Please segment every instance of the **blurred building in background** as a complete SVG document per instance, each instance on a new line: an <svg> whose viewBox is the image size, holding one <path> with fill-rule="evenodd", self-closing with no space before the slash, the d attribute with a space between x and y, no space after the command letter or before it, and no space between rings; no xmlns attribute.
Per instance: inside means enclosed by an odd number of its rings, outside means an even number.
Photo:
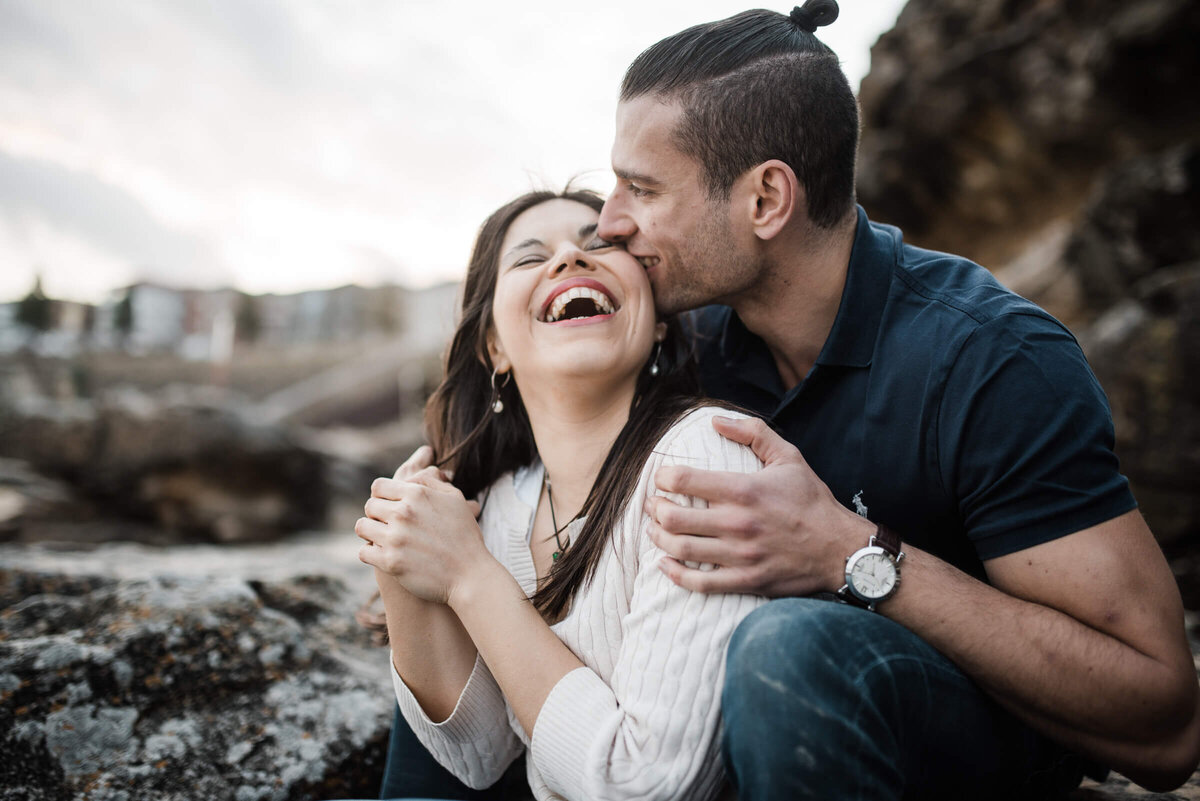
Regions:
<svg viewBox="0 0 1200 801"><path fill-rule="evenodd" d="M38 284L25 299L0 305L0 353L13 353L25 347L44 357L71 357L83 350L120 351L133 355L170 354L192 361L220 361L227 358L222 342L229 336L240 346L284 347L404 338L423 351L441 349L453 329L458 284L446 283L416 290L396 285L373 287L348 286L283 295L250 295L231 289L206 290L182 289L143 282L119 290L96 306L44 297Z"/></svg>

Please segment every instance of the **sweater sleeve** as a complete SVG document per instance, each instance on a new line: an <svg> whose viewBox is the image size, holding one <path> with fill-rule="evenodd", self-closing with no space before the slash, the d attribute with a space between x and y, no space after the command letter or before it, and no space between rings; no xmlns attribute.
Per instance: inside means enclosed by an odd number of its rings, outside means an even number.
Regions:
<svg viewBox="0 0 1200 801"><path fill-rule="evenodd" d="M481 657L477 657L473 669L451 715L439 724L430 720L393 665L391 671L393 686L401 713L418 739L439 764L472 789L483 789L495 783L524 748L509 724L505 701L497 683Z"/></svg>
<svg viewBox="0 0 1200 801"><path fill-rule="evenodd" d="M705 799L717 795L723 779L719 746L720 715L719 706L726 646L738 622L765 600L754 596L696 594L674 585L656 566L663 554L646 535L647 516L641 511L646 496L657 493L652 477L659 466L677 464L707 469L748 473L762 468L751 449L718 436L710 423L713 415L733 413L705 408L684 418L657 446L625 513L622 535L634 538L637 558L628 613L620 620L622 642L609 683L587 668L572 670L550 692L535 723L530 755L550 790L568 799ZM703 501L659 492L685 506L703 506Z"/></svg>

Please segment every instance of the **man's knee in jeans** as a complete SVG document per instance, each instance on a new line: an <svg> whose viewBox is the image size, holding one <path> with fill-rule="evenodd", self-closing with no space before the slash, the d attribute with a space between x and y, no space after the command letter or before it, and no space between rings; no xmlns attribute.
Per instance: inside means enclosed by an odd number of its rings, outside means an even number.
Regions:
<svg viewBox="0 0 1200 801"><path fill-rule="evenodd" d="M725 703L749 701L748 695L768 694L792 690L828 688L830 683L843 684L856 678L847 674L863 664L861 655L866 644L912 636L896 624L878 616L843 604L808 598L788 598L773 601L757 609L739 625L730 641L726 657Z"/></svg>
<svg viewBox="0 0 1200 801"><path fill-rule="evenodd" d="M998 706L941 653L907 629L882 616L846 605L812 599L780 599L760 607L743 621L730 640L723 700L725 762L740 789L753 788L761 775L787 775L815 795L848 793L848 789L822 787L840 761L850 759L842 768L864 778L854 797L886 797L883 788L903 788L932 797L954 797L965 781L987 777L990 782L1020 781L1042 761L1048 745ZM779 789L771 785L754 797L768 797Z"/></svg>

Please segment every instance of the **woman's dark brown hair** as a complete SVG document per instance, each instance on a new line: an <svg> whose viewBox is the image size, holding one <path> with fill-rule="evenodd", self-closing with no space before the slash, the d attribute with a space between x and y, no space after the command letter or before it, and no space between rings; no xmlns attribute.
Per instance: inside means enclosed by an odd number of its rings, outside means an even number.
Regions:
<svg viewBox="0 0 1200 801"><path fill-rule="evenodd" d="M475 497L505 473L532 463L538 454L528 416L514 381L494 390L486 337L492 326L492 306L502 243L513 221L524 212L549 200L566 199L599 211L604 200L593 192L568 188L562 192L534 191L521 196L495 211L481 226L466 275L461 317L447 355L444 379L428 401L425 412L426 435L440 466L453 471L453 482L468 498ZM639 375L629 418L610 450L580 514L588 516L580 532L532 599L539 611L550 620L562 616L575 592L594 576L604 547L617 525L655 444L682 415L699 405L697 381L689 346L677 321L670 320L658 359L658 374L650 375L651 356ZM497 415L490 409L498 396L504 403L504 412Z"/></svg>

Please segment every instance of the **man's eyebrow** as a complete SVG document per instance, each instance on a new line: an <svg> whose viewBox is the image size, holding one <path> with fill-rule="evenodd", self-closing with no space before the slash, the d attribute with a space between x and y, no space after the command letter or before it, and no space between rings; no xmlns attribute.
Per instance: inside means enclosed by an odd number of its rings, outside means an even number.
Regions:
<svg viewBox="0 0 1200 801"><path fill-rule="evenodd" d="M660 182L653 177L648 175L635 172L635 171L613 168L614 174L620 179L642 184L656 185Z"/></svg>
<svg viewBox="0 0 1200 801"><path fill-rule="evenodd" d="M542 241L536 238L530 238L519 243L509 250L504 256L505 259L517 251L530 247L535 247L543 245Z"/></svg>

